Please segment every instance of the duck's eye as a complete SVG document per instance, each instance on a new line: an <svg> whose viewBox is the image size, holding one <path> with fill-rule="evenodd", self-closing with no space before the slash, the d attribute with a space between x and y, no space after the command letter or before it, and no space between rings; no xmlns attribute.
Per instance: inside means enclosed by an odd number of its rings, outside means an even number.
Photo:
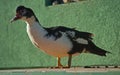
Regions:
<svg viewBox="0 0 120 75"><path fill-rule="evenodd" d="M23 13L25 11L22 10L19 12Z"/></svg>

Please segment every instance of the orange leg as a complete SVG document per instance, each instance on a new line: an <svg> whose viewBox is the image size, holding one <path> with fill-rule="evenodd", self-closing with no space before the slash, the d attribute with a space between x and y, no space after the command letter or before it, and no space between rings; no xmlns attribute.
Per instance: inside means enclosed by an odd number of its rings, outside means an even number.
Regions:
<svg viewBox="0 0 120 75"><path fill-rule="evenodd" d="M68 59L68 65L64 67L63 66L60 61L61 61L61 58L59 57L57 57L58 62L57 63L57 67L60 68L70 68L71 67L72 55L73 54L69 54Z"/></svg>
<svg viewBox="0 0 120 75"><path fill-rule="evenodd" d="M68 65L67 66L63 66L61 63L61 58L59 57L57 57L57 67L50 67L53 68L70 68L71 66L72 54L69 54L68 59Z"/></svg>
<svg viewBox="0 0 120 75"><path fill-rule="evenodd" d="M57 67L59 67L59 68L64 66L61 64L61 58L59 57L57 57Z"/></svg>

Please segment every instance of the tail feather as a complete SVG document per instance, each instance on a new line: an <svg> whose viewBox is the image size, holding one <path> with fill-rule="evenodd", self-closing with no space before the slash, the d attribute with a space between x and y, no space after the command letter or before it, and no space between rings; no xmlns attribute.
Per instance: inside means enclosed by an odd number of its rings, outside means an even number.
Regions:
<svg viewBox="0 0 120 75"><path fill-rule="evenodd" d="M86 48L88 52L89 51L91 53L102 56L106 56L107 53L112 53L110 52L105 50L98 47L93 43L90 41L88 47Z"/></svg>

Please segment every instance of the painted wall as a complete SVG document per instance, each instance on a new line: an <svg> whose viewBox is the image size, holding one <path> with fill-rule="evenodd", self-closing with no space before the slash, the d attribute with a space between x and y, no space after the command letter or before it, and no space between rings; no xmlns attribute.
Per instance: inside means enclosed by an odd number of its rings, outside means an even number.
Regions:
<svg viewBox="0 0 120 75"><path fill-rule="evenodd" d="M73 57L73 58L72 66L76 66L97 65L120 65L120 37L120 9L120 0L87 0L75 3L64 4L60 5L52 6L46 6L45 0L1 0L0 3L0 53L0 68L22 67L42 67L55 66L56 64L56 58L48 55L33 46L28 37L26 31L26 24L22 21L17 21L11 24L10 21L13 16L14 18L15 12L15 8L20 5L23 5L29 7L33 9L41 24L46 27L58 26L59 25L76 28L77 30L91 32L95 35L93 40L97 45L98 46L108 51L112 52L113 53L106 56L108 57L101 57L96 55L90 54L81 54L78 56ZM62 61L65 66L67 62L67 58L63 58Z"/></svg>

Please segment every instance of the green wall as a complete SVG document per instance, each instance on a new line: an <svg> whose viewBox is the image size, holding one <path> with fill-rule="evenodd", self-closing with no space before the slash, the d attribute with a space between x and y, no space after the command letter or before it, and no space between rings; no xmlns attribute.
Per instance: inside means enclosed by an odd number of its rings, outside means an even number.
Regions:
<svg viewBox="0 0 120 75"><path fill-rule="evenodd" d="M112 52L112 54L108 54L108 56L106 57L101 57L96 55L90 54L81 54L78 56L73 57L73 58L72 66L76 66L97 65L120 65L120 37L120 0L88 0L75 3L65 4L53 6L45 6L45 0L0 0L0 50L0 68L22 67L42 67L55 66L56 64L56 58L48 55L33 46L28 37L26 31L26 24L22 21L17 21L11 24L10 21L11 18L14 17L15 13L15 8L20 5L23 5L32 8L43 26L48 27L61 25L64 26L76 28L77 30L91 32L95 35L93 40L99 47L103 48L108 51ZM64 65L67 63L66 58L63 58L62 61Z"/></svg>

